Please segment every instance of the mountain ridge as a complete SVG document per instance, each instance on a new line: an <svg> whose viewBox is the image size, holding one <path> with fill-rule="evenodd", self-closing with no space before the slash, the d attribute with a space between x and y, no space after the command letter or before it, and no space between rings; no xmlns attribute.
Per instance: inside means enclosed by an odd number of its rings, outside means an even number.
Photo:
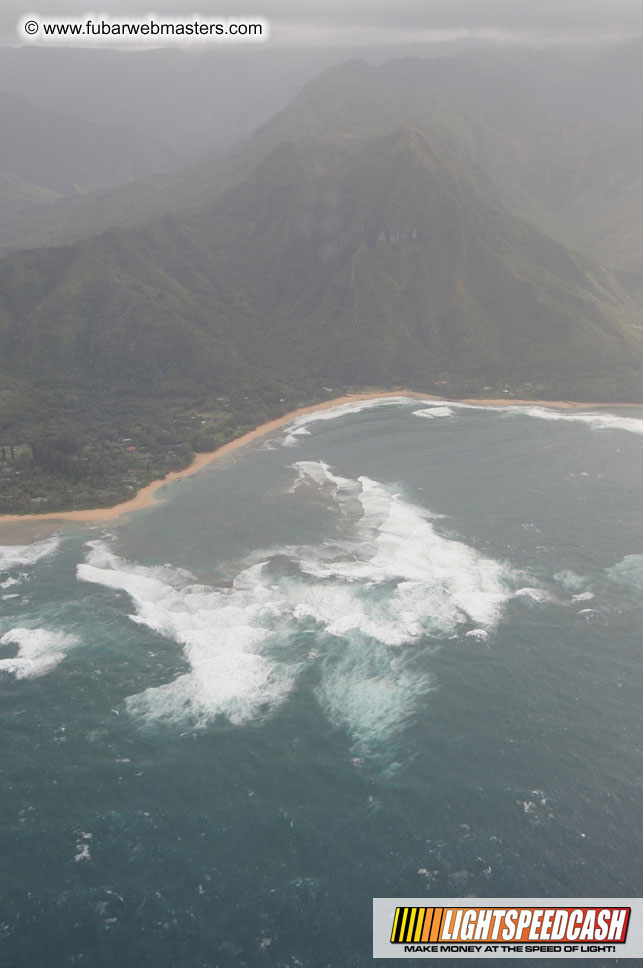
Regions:
<svg viewBox="0 0 643 968"><path fill-rule="evenodd" d="M497 114L461 108L426 85L444 67L403 62L378 68L354 62L311 83L295 102L228 155L204 166L204 182L195 186L184 173L177 183L201 203L128 228L116 228L62 246L23 250L0 260L0 433L18 457L6 510L21 508L37 481L63 501L55 473L74 475L70 501L89 506L121 500L130 474L141 484L188 461L190 450L209 450L287 408L324 398L325 388L404 387L455 396L482 394L613 400L643 400L643 273L615 270L543 232L532 215L541 191L543 207L562 190L579 199L576 148L565 168L565 146L579 136L574 128L551 163L557 179L541 185L533 168L539 131L555 132L561 123L527 117L507 122ZM635 180L639 133L633 132L624 179ZM585 171L590 187L611 155ZM123 452L122 439L137 438L135 457ZM30 439L45 467L36 467L27 450ZM353 122L363 103L371 104L359 127ZM590 130L583 145L595 144Z"/></svg>

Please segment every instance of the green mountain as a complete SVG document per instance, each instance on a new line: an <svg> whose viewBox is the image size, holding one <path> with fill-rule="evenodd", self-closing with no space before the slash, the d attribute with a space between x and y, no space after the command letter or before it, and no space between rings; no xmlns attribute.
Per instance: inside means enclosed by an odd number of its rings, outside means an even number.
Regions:
<svg viewBox="0 0 643 968"><path fill-rule="evenodd" d="M260 165L252 179L228 195L211 213L191 222L211 251L219 253L214 274L237 274L256 319L268 318L278 359L292 363L303 358L321 379L346 383L418 382L425 385L440 372L488 382L501 380L572 381L582 373L604 373L624 365L640 348L630 323L637 313L637 295L626 291L625 280L579 257L488 201L485 176L468 164L459 164L437 139L432 141L413 125L407 124L334 163L320 165L314 148L282 145Z"/></svg>
<svg viewBox="0 0 643 968"><path fill-rule="evenodd" d="M219 179L210 181L213 199L132 228L116 228L73 244L16 252L0 262L0 434L26 461L14 479L7 509L21 509L38 481L51 501L63 500L55 482L66 473L76 488L67 499L77 505L116 500L127 493L127 473L140 484L187 459L188 449L213 447L260 420L322 395L325 387L406 385L456 394L492 388L559 398L641 399L643 364L643 280L639 272L614 270L546 235L536 224L573 207L583 197L607 200L612 189L600 171L611 164L611 147L602 163L594 129L561 133L554 152L555 121L542 119L531 135L527 121L455 105L427 81L441 66L404 61L378 68L352 62L317 79L300 97L218 164ZM632 133L624 180L635 181L638 134ZM549 147L553 158L547 174L533 160ZM19 449L36 436L36 467ZM139 441L135 459L118 442L134 437ZM589 159L580 173L574 168L583 150ZM539 150L537 131L552 135ZM613 143L625 144L618 128Z"/></svg>
<svg viewBox="0 0 643 968"><path fill-rule="evenodd" d="M496 185L502 185L504 203L517 215L537 225L542 231L600 260L625 269L643 270L643 128L622 127L605 122L585 121L572 124L557 119L529 116L503 132L497 124L490 124L483 148L485 168Z"/></svg>
<svg viewBox="0 0 643 968"><path fill-rule="evenodd" d="M576 255L491 202L486 177L467 161L458 163L437 137L431 141L423 130L408 123L348 154L326 143L281 144L262 161L252 176L195 217L179 220L169 216L134 230L116 230L73 246L22 253L0 262L0 349L5 371L50 377L59 372L108 380L131 379L150 386L168 378L198 382L244 366L268 367L273 374L302 371L326 382L354 383L429 382L445 370L459 379L573 381L583 374L609 374L636 356L639 346L631 324L637 306L623 279Z"/></svg>
<svg viewBox="0 0 643 968"><path fill-rule="evenodd" d="M111 227L136 225L164 214L190 215L208 207L228 190L243 181L270 152L283 142L313 143L317 154L329 162L356 151L405 122L424 132L431 142L437 139L452 158L476 170L477 187L492 205L502 204L514 214L538 227L543 233L616 268L643 269L642 190L643 128L582 116L583 104L570 103L569 78L560 78L560 63L550 55L527 53L522 61L508 55L470 54L426 60L410 57L377 66L361 61L349 61L311 80L296 98L245 141L186 170L151 175L134 182L5 215L0 224L0 248L11 249L59 244L101 233ZM552 68L555 80L535 83L538 66ZM552 113L555 100L550 88L557 83L561 92L559 114Z"/></svg>

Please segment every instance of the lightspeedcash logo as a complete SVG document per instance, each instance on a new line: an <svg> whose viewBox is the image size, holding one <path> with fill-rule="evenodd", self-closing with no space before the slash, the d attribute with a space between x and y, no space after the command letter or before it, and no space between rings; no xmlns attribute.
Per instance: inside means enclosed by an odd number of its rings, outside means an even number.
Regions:
<svg viewBox="0 0 643 968"><path fill-rule="evenodd" d="M410 901L406 898L402 903L393 899L374 899L374 957L543 957L640 957L643 953L643 899L620 900L574 899L555 900L491 899L484 904L466 904L460 899Z"/></svg>
<svg viewBox="0 0 643 968"><path fill-rule="evenodd" d="M508 944L531 942L541 943L560 942L571 944L581 941L589 943L624 943L631 908L504 908L454 907L436 908L396 907L390 943L428 942L459 943L478 941Z"/></svg>

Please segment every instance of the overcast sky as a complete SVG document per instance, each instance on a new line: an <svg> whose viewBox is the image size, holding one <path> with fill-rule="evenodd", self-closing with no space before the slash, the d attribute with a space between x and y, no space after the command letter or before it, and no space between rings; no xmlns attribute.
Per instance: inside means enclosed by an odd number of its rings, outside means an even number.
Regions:
<svg viewBox="0 0 643 968"><path fill-rule="evenodd" d="M259 15L270 22L272 44L306 43L355 45L388 42L435 39L469 35L525 40L610 39L643 35L643 0L237 0L224 0L215 4L210 0L107 0L95 4L88 0L36 0L31 4L13 0L0 0L0 36L4 44L17 45L16 24L24 14L71 16L91 11L106 11L113 16L141 16L153 11L165 16L181 16L200 11L204 17L214 19L215 14L245 20Z"/></svg>

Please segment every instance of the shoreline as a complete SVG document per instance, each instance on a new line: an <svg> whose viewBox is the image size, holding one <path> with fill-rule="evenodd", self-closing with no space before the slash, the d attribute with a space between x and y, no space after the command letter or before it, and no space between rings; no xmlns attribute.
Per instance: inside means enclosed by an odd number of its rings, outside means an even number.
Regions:
<svg viewBox="0 0 643 968"><path fill-rule="evenodd" d="M41 522L49 533L57 528L48 528L45 523L72 521L80 523L91 523L112 520L126 514L149 506L154 503L153 495L166 485L194 474L209 464L259 438L284 426L300 416L352 403L389 397L404 397L442 402L446 404L455 402L492 407L523 406L539 406L567 410L606 407L643 407L643 404L627 403L589 403L570 401L553 401L493 398L467 398L457 401L439 396L403 388L395 390L377 390L345 395L320 403L302 407L260 425L250 431L210 452L198 453L188 467L178 471L169 472L164 478L155 480L139 490L133 498L111 507L28 514L10 514L0 515L0 526L5 525L16 527L32 526L31 530L41 530L37 527Z"/></svg>

